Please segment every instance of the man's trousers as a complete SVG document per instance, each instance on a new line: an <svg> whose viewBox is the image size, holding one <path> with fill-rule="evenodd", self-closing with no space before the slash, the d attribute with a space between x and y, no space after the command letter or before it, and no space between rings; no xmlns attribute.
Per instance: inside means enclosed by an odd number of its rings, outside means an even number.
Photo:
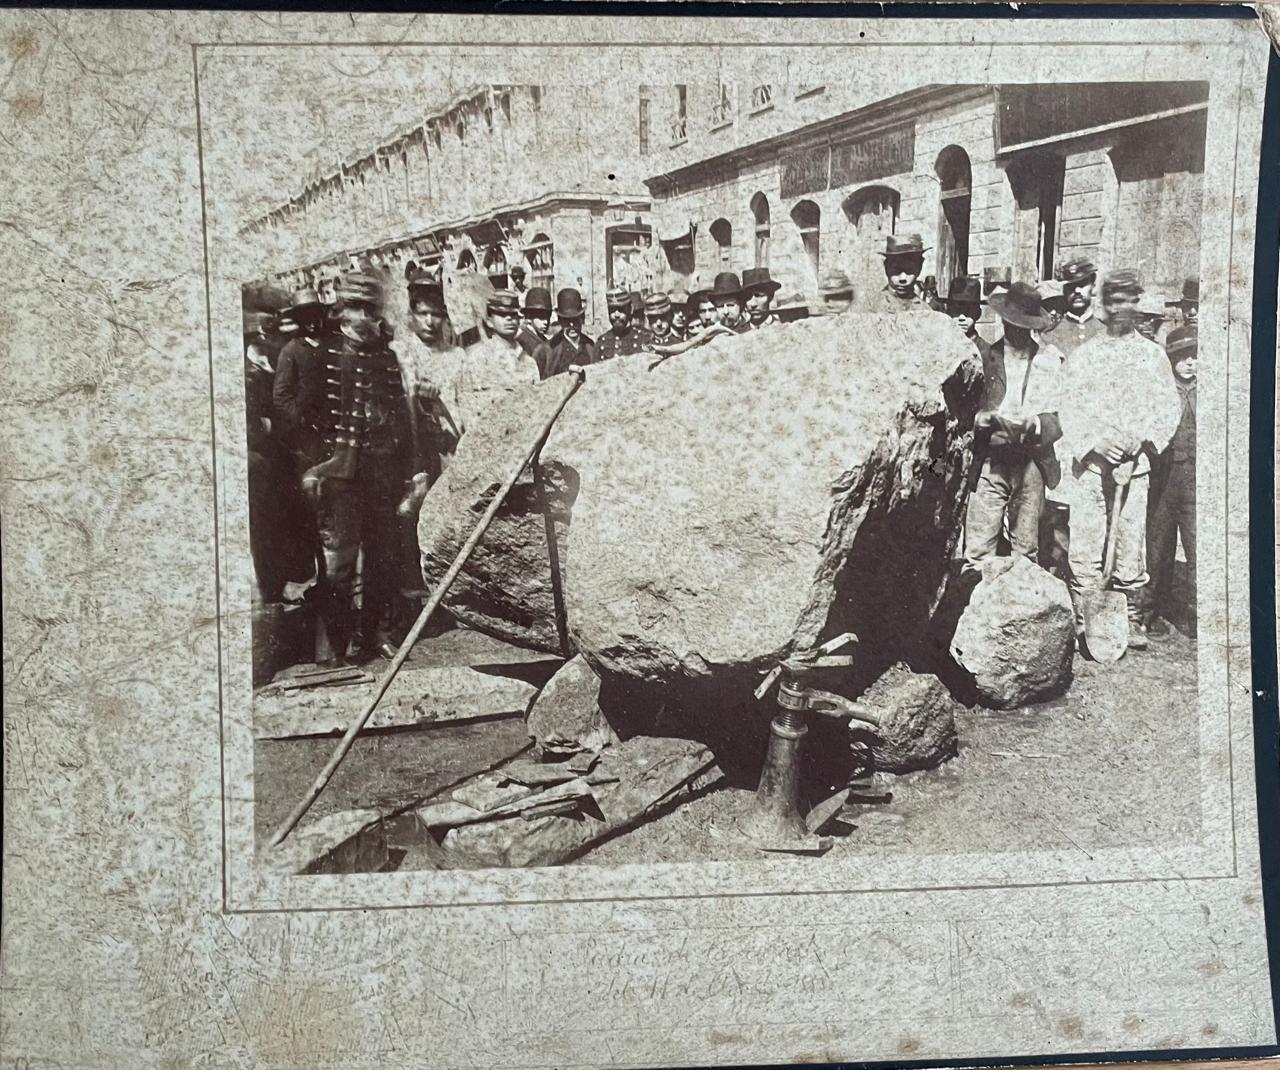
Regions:
<svg viewBox="0 0 1280 1070"><path fill-rule="evenodd" d="M1038 555L1040 516L1044 505L1045 491L1043 476L1035 461L1021 452L1008 452L987 456L969 500L965 521L965 564L976 567L981 561L995 556L1007 512L1009 539L1013 554L1019 554L1035 561Z"/></svg>

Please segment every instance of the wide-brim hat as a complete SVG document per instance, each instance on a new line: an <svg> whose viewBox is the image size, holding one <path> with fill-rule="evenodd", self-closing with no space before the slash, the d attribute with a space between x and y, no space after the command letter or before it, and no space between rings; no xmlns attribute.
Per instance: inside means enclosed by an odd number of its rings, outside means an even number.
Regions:
<svg viewBox="0 0 1280 1070"><path fill-rule="evenodd" d="M1189 278L1184 281L1180 298L1166 303L1169 307L1183 307L1191 305L1198 305L1200 300L1198 278Z"/></svg>
<svg viewBox="0 0 1280 1070"><path fill-rule="evenodd" d="M988 302L989 306L1006 322L1028 329L1046 329L1054 322L1044 310L1042 299L1033 286L1024 282L1013 282L1006 291L991 295Z"/></svg>
<svg viewBox="0 0 1280 1070"><path fill-rule="evenodd" d="M922 256L930 247L924 246L922 237L917 232L904 235L887 235L884 249L879 251L880 256L886 258L900 256Z"/></svg>
<svg viewBox="0 0 1280 1070"><path fill-rule="evenodd" d="M550 316L552 309L552 302L550 293L545 287L532 287L527 291L524 302L524 315L528 316L532 313L545 313Z"/></svg>
<svg viewBox="0 0 1280 1070"><path fill-rule="evenodd" d="M1095 278L1097 274L1097 268L1092 260L1084 256L1080 256L1068 260L1060 269L1058 273L1058 280L1065 284L1076 284L1083 283Z"/></svg>
<svg viewBox="0 0 1280 1070"><path fill-rule="evenodd" d="M644 311L646 316L653 317L669 316L673 310L671 301L666 293L659 292L648 295L644 302Z"/></svg>
<svg viewBox="0 0 1280 1070"><path fill-rule="evenodd" d="M1188 356L1198 355L1198 330L1192 326L1183 326L1171 331L1165 340L1165 350L1171 361L1175 362Z"/></svg>
<svg viewBox="0 0 1280 1070"><path fill-rule="evenodd" d="M733 272L721 272L716 275L709 293L712 298L735 298L740 297L743 287L738 275Z"/></svg>
<svg viewBox="0 0 1280 1070"><path fill-rule="evenodd" d="M319 297L315 290L310 287L301 287L294 290L290 297L288 305L284 311L289 312L317 307L321 305Z"/></svg>
<svg viewBox="0 0 1280 1070"><path fill-rule="evenodd" d="M565 288L558 291L556 305L556 315L562 319L574 319L583 317L585 313L580 292L573 288Z"/></svg>
<svg viewBox="0 0 1280 1070"><path fill-rule="evenodd" d="M854 289L853 283L843 271L833 270L823 274L818 285L818 294L822 297L835 296L846 294L852 296Z"/></svg>
<svg viewBox="0 0 1280 1070"><path fill-rule="evenodd" d="M741 281L741 288L745 292L764 290L772 294L776 292L781 288L781 284L771 277L767 268L761 267L754 267L743 270Z"/></svg>
<svg viewBox="0 0 1280 1070"><path fill-rule="evenodd" d="M980 280L975 277L964 276L953 278L950 283L946 295L943 299L943 303L948 306L980 305L982 301L982 292Z"/></svg>
<svg viewBox="0 0 1280 1070"><path fill-rule="evenodd" d="M607 290L606 297L606 304L609 309L620 308L625 308L630 309L632 299L630 291L624 288L619 287Z"/></svg>

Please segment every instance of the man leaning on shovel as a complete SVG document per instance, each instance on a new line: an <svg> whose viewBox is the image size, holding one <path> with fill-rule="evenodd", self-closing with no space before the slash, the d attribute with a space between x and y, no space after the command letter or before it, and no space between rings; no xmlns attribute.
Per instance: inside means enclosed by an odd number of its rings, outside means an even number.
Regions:
<svg viewBox="0 0 1280 1070"><path fill-rule="evenodd" d="M1122 592L1127 602L1129 649L1147 648L1144 596L1148 580L1145 557L1145 535L1150 459L1165 450L1179 422L1181 406L1169 363L1160 347L1135 332L1142 286L1135 270L1115 270L1102 282L1101 305L1105 332L1082 344L1065 362L1060 410L1063 472L1059 493L1070 509L1069 579L1078 635L1084 635L1082 591L1103 589L1108 581L1104 574L1109 515L1115 515L1114 563L1110 578L1111 589Z"/></svg>

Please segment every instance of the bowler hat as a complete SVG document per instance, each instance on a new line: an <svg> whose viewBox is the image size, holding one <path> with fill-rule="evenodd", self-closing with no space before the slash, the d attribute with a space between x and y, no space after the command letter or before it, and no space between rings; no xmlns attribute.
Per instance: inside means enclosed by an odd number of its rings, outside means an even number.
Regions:
<svg viewBox="0 0 1280 1070"><path fill-rule="evenodd" d="M964 276L952 278L944 301L945 305L980 305L982 300L981 287L979 280L975 277Z"/></svg>
<svg viewBox="0 0 1280 1070"><path fill-rule="evenodd" d="M320 298L314 289L310 287L301 287L294 290L290 297L286 312L320 305Z"/></svg>
<svg viewBox="0 0 1280 1070"><path fill-rule="evenodd" d="M843 271L832 270L823 274L819 282L818 289L819 294L824 297L846 294L853 295L853 285L850 279Z"/></svg>
<svg viewBox="0 0 1280 1070"><path fill-rule="evenodd" d="M742 291L767 290L771 295L781 288L781 284L771 277L767 267L752 267L744 270L742 276Z"/></svg>
<svg viewBox="0 0 1280 1070"><path fill-rule="evenodd" d="M1181 298L1178 300L1166 302L1166 305L1184 307L1190 305L1198 305L1200 300L1199 293L1199 278L1187 278L1183 284Z"/></svg>
<svg viewBox="0 0 1280 1070"><path fill-rule="evenodd" d="M670 316L673 306L667 294L662 292L650 293L645 299L644 310L646 315L652 317Z"/></svg>
<svg viewBox="0 0 1280 1070"><path fill-rule="evenodd" d="M723 298L736 298L740 296L743 288L738 275L733 272L720 272L715 277L710 293L712 299Z"/></svg>
<svg viewBox="0 0 1280 1070"><path fill-rule="evenodd" d="M1086 256L1078 256L1067 261L1060 269L1058 273L1059 280L1065 284L1076 284L1086 282L1096 277L1097 271L1095 264Z"/></svg>
<svg viewBox="0 0 1280 1070"><path fill-rule="evenodd" d="M630 291L622 287L616 287L607 291L606 296L606 302L609 309L620 308L618 307L629 308L631 304L631 296Z"/></svg>
<svg viewBox="0 0 1280 1070"><path fill-rule="evenodd" d="M380 280L374 275L362 272L353 272L343 276L338 287L338 296L346 304L366 304L381 308L383 301L383 288Z"/></svg>
<svg viewBox="0 0 1280 1070"><path fill-rule="evenodd" d="M576 319L585 316L580 292L574 288L563 288L557 293L556 314L561 319Z"/></svg>
<svg viewBox="0 0 1280 1070"><path fill-rule="evenodd" d="M495 290L488 298L486 307L489 313L495 313L499 312L519 315L520 307L519 297L514 291L505 290Z"/></svg>
<svg viewBox="0 0 1280 1070"><path fill-rule="evenodd" d="M1171 361L1175 362L1188 356L1198 355L1198 332L1196 326L1186 325L1170 331L1165 341L1166 352Z"/></svg>
<svg viewBox="0 0 1280 1070"><path fill-rule="evenodd" d="M879 251L879 255L886 258L893 256L922 256L929 247L924 246L921 236L917 233L912 233L901 236L889 234L885 241L885 248Z"/></svg>
<svg viewBox="0 0 1280 1070"><path fill-rule="evenodd" d="M1043 329L1051 326L1053 321L1044 311L1041 298L1034 287L1024 282L1013 282L1007 290L991 295L988 304L1006 322L1028 329Z"/></svg>
<svg viewBox="0 0 1280 1070"><path fill-rule="evenodd" d="M552 308L551 295L545 287L532 287L527 292L524 303L524 315L527 317L534 313L543 313L550 315Z"/></svg>

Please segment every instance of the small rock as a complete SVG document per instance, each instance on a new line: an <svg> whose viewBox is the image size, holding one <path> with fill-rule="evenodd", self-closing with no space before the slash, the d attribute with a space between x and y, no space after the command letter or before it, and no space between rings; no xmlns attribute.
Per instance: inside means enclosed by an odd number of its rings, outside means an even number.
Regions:
<svg viewBox="0 0 1280 1070"><path fill-rule="evenodd" d="M985 575L974 589L967 608L961 615L949 649L956 663L973 677L980 703L998 709L1009 709L1062 694L1071 682L1075 637L1074 617L1066 584L1020 555L1003 573Z"/></svg>
<svg viewBox="0 0 1280 1070"><path fill-rule="evenodd" d="M872 758L875 771L902 773L935 767L955 756L959 750L954 714L958 704L938 678L933 675L913 672L905 664L896 663L870 686L859 701L881 712L881 722L872 747Z"/></svg>
<svg viewBox="0 0 1280 1070"><path fill-rule="evenodd" d="M528 733L545 751L562 752L595 752L610 744L618 742L618 737L599 708L600 678L580 654L563 665L547 683L534 701L528 716Z"/></svg>

